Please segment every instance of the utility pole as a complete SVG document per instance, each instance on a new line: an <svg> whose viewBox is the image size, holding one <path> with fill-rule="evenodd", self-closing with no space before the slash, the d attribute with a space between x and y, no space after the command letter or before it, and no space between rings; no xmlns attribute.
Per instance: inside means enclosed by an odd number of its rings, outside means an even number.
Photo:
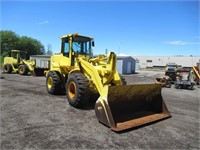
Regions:
<svg viewBox="0 0 200 150"><path fill-rule="evenodd" d="M46 54L48 55L52 55L53 54L52 49L52 48L51 44L48 44L47 46L47 50Z"/></svg>
<svg viewBox="0 0 200 150"><path fill-rule="evenodd" d="M118 55L120 55L120 50L121 42L119 42Z"/></svg>
<svg viewBox="0 0 200 150"><path fill-rule="evenodd" d="M105 53L106 56L108 54L108 50L106 48Z"/></svg>

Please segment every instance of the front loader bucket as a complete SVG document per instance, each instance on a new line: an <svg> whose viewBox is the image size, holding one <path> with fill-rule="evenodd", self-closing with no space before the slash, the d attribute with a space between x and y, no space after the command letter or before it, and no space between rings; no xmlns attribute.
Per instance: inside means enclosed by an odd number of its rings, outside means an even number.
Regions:
<svg viewBox="0 0 200 150"><path fill-rule="evenodd" d="M167 118L171 116L162 98L161 93L161 86L157 84L145 84L141 85L132 85L112 86L108 87L108 91L107 98L105 97L100 97L97 101L95 106L95 110L97 117L99 121L108 126L111 127L112 130L116 131L120 131L135 127L149 123Z"/></svg>

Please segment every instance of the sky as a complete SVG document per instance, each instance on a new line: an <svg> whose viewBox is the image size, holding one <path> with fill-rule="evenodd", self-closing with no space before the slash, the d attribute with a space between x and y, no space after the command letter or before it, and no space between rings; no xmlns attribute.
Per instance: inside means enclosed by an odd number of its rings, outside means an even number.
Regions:
<svg viewBox="0 0 200 150"><path fill-rule="evenodd" d="M95 41L94 54L105 54L106 48L108 52L112 51L117 54L135 56L174 56L178 55L189 56L200 56L200 1L180 1L182 0L174 1L170 0L166 1L143 1L129 0L107 1L103 0L93 1L76 0L72 1L64 0L38 0L20 1L4 0L0 2L1 6L1 30L9 30L13 31L20 36L28 36L38 40L47 48L50 43L53 53L60 53L60 36L77 32L81 35L93 37Z"/></svg>

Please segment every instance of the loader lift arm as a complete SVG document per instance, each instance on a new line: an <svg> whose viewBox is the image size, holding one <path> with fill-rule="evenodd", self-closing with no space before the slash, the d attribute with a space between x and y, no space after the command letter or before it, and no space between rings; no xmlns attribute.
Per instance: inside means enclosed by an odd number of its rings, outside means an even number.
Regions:
<svg viewBox="0 0 200 150"><path fill-rule="evenodd" d="M84 69L85 70L81 72L85 72L88 74L95 85L100 95L104 96L103 91L104 86L109 85L111 81L113 81L115 85L122 85L122 83L118 74L115 67L116 59L116 55L112 52L108 54L108 56L102 59L100 59L97 61L97 59L94 59L94 61L99 63L102 64L100 61L107 60L107 63L101 67L98 66L100 66L98 63L96 66L92 65L93 60L91 59L90 61L91 63L88 62L83 59L81 59L79 60L80 68Z"/></svg>

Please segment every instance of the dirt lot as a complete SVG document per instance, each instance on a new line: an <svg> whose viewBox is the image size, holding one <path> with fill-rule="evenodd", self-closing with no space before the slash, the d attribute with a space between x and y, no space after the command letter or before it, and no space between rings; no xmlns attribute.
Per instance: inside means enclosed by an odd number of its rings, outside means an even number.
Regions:
<svg viewBox="0 0 200 150"><path fill-rule="evenodd" d="M200 88L195 87L195 90L189 90L169 88L162 88L162 94L164 99L172 116L171 118L138 128L126 131L119 134L112 131L107 127L98 122L92 105L88 105L88 107L84 109L77 109L69 106L65 95L55 96L47 94L45 84L45 77L22 76L15 74L0 74L5 79L0 79L1 87L1 98L0 102L1 106L1 120L0 124L1 130L1 149L72 149L70 148L77 149L200 149L200 128L199 130L200 110L199 106L200 98ZM138 83L153 83L156 76L163 75L163 72L158 72L142 71L136 74L124 76L129 84Z"/></svg>

